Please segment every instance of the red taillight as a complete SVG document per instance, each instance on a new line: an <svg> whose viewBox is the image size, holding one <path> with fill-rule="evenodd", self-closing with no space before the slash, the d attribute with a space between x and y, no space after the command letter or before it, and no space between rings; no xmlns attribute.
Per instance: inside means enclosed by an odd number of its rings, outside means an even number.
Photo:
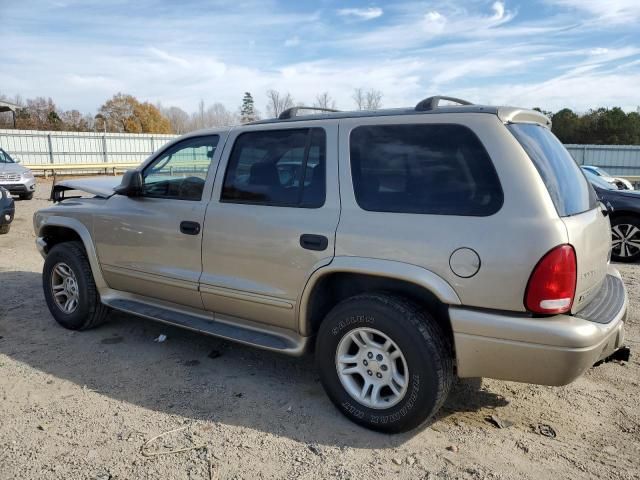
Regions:
<svg viewBox="0 0 640 480"><path fill-rule="evenodd" d="M571 245L561 245L548 252L539 262L534 269L529 279L525 295L525 307L531 312L544 314L555 314L569 312L573 303L576 285L577 271L575 251Z"/></svg>

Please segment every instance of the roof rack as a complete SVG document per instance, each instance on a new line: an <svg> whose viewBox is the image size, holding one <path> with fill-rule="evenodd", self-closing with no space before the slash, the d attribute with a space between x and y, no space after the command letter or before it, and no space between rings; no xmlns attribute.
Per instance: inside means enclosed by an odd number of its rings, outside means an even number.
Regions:
<svg viewBox="0 0 640 480"><path fill-rule="evenodd" d="M440 101L442 100L454 102L461 105L473 105L473 103L465 100L453 97L445 96L433 96L420 101L415 107L415 111L429 111L438 108Z"/></svg>
<svg viewBox="0 0 640 480"><path fill-rule="evenodd" d="M339 112L339 110L319 107L296 106L285 110L278 116L279 121L280 120L290 119L296 117L298 110L310 110L326 112Z"/></svg>

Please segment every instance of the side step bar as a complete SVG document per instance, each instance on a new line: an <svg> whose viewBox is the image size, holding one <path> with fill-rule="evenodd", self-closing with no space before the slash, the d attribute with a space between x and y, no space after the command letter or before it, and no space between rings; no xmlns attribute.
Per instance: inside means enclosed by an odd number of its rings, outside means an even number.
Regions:
<svg viewBox="0 0 640 480"><path fill-rule="evenodd" d="M191 330L260 348L296 356L303 355L308 338L298 336L283 329L249 325L240 325L183 312L130 299L114 298L102 298L103 303L111 308L138 316Z"/></svg>

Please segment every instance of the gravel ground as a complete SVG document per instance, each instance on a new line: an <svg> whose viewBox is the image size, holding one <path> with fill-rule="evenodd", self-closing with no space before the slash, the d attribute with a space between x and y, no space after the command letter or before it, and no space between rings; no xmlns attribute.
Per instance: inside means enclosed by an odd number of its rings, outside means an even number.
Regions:
<svg viewBox="0 0 640 480"><path fill-rule="evenodd" d="M570 386L555 388L488 380L459 381L437 419L420 430L396 436L378 435L346 421L325 397L311 358L296 359L245 347L122 314L112 313L110 322L97 329L78 333L60 328L49 315L41 290L42 260L34 247L32 212L46 206L50 183L40 182L34 201L16 201L16 218L9 234L0 237L0 479L191 479L232 478L449 479L640 478L640 363L635 355L629 363L607 363L593 369ZM627 344L636 351L640 342L640 265L619 265L629 290L631 308L627 326ZM485 419L492 414L513 425L499 429ZM146 456L142 454L188 448L185 452ZM540 433L548 431L546 424L557 433L554 439ZM152 341L162 333L169 337L162 344ZM147 441L164 432L170 432L143 447Z"/></svg>

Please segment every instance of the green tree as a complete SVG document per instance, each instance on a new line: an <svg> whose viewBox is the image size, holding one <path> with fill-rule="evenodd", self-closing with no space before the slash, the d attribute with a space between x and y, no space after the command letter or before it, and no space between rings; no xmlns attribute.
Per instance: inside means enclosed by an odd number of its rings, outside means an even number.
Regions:
<svg viewBox="0 0 640 480"><path fill-rule="evenodd" d="M240 111L240 117L241 123L247 123L258 119L257 113L255 109L254 100L250 92L245 92L242 102L242 105Z"/></svg>

